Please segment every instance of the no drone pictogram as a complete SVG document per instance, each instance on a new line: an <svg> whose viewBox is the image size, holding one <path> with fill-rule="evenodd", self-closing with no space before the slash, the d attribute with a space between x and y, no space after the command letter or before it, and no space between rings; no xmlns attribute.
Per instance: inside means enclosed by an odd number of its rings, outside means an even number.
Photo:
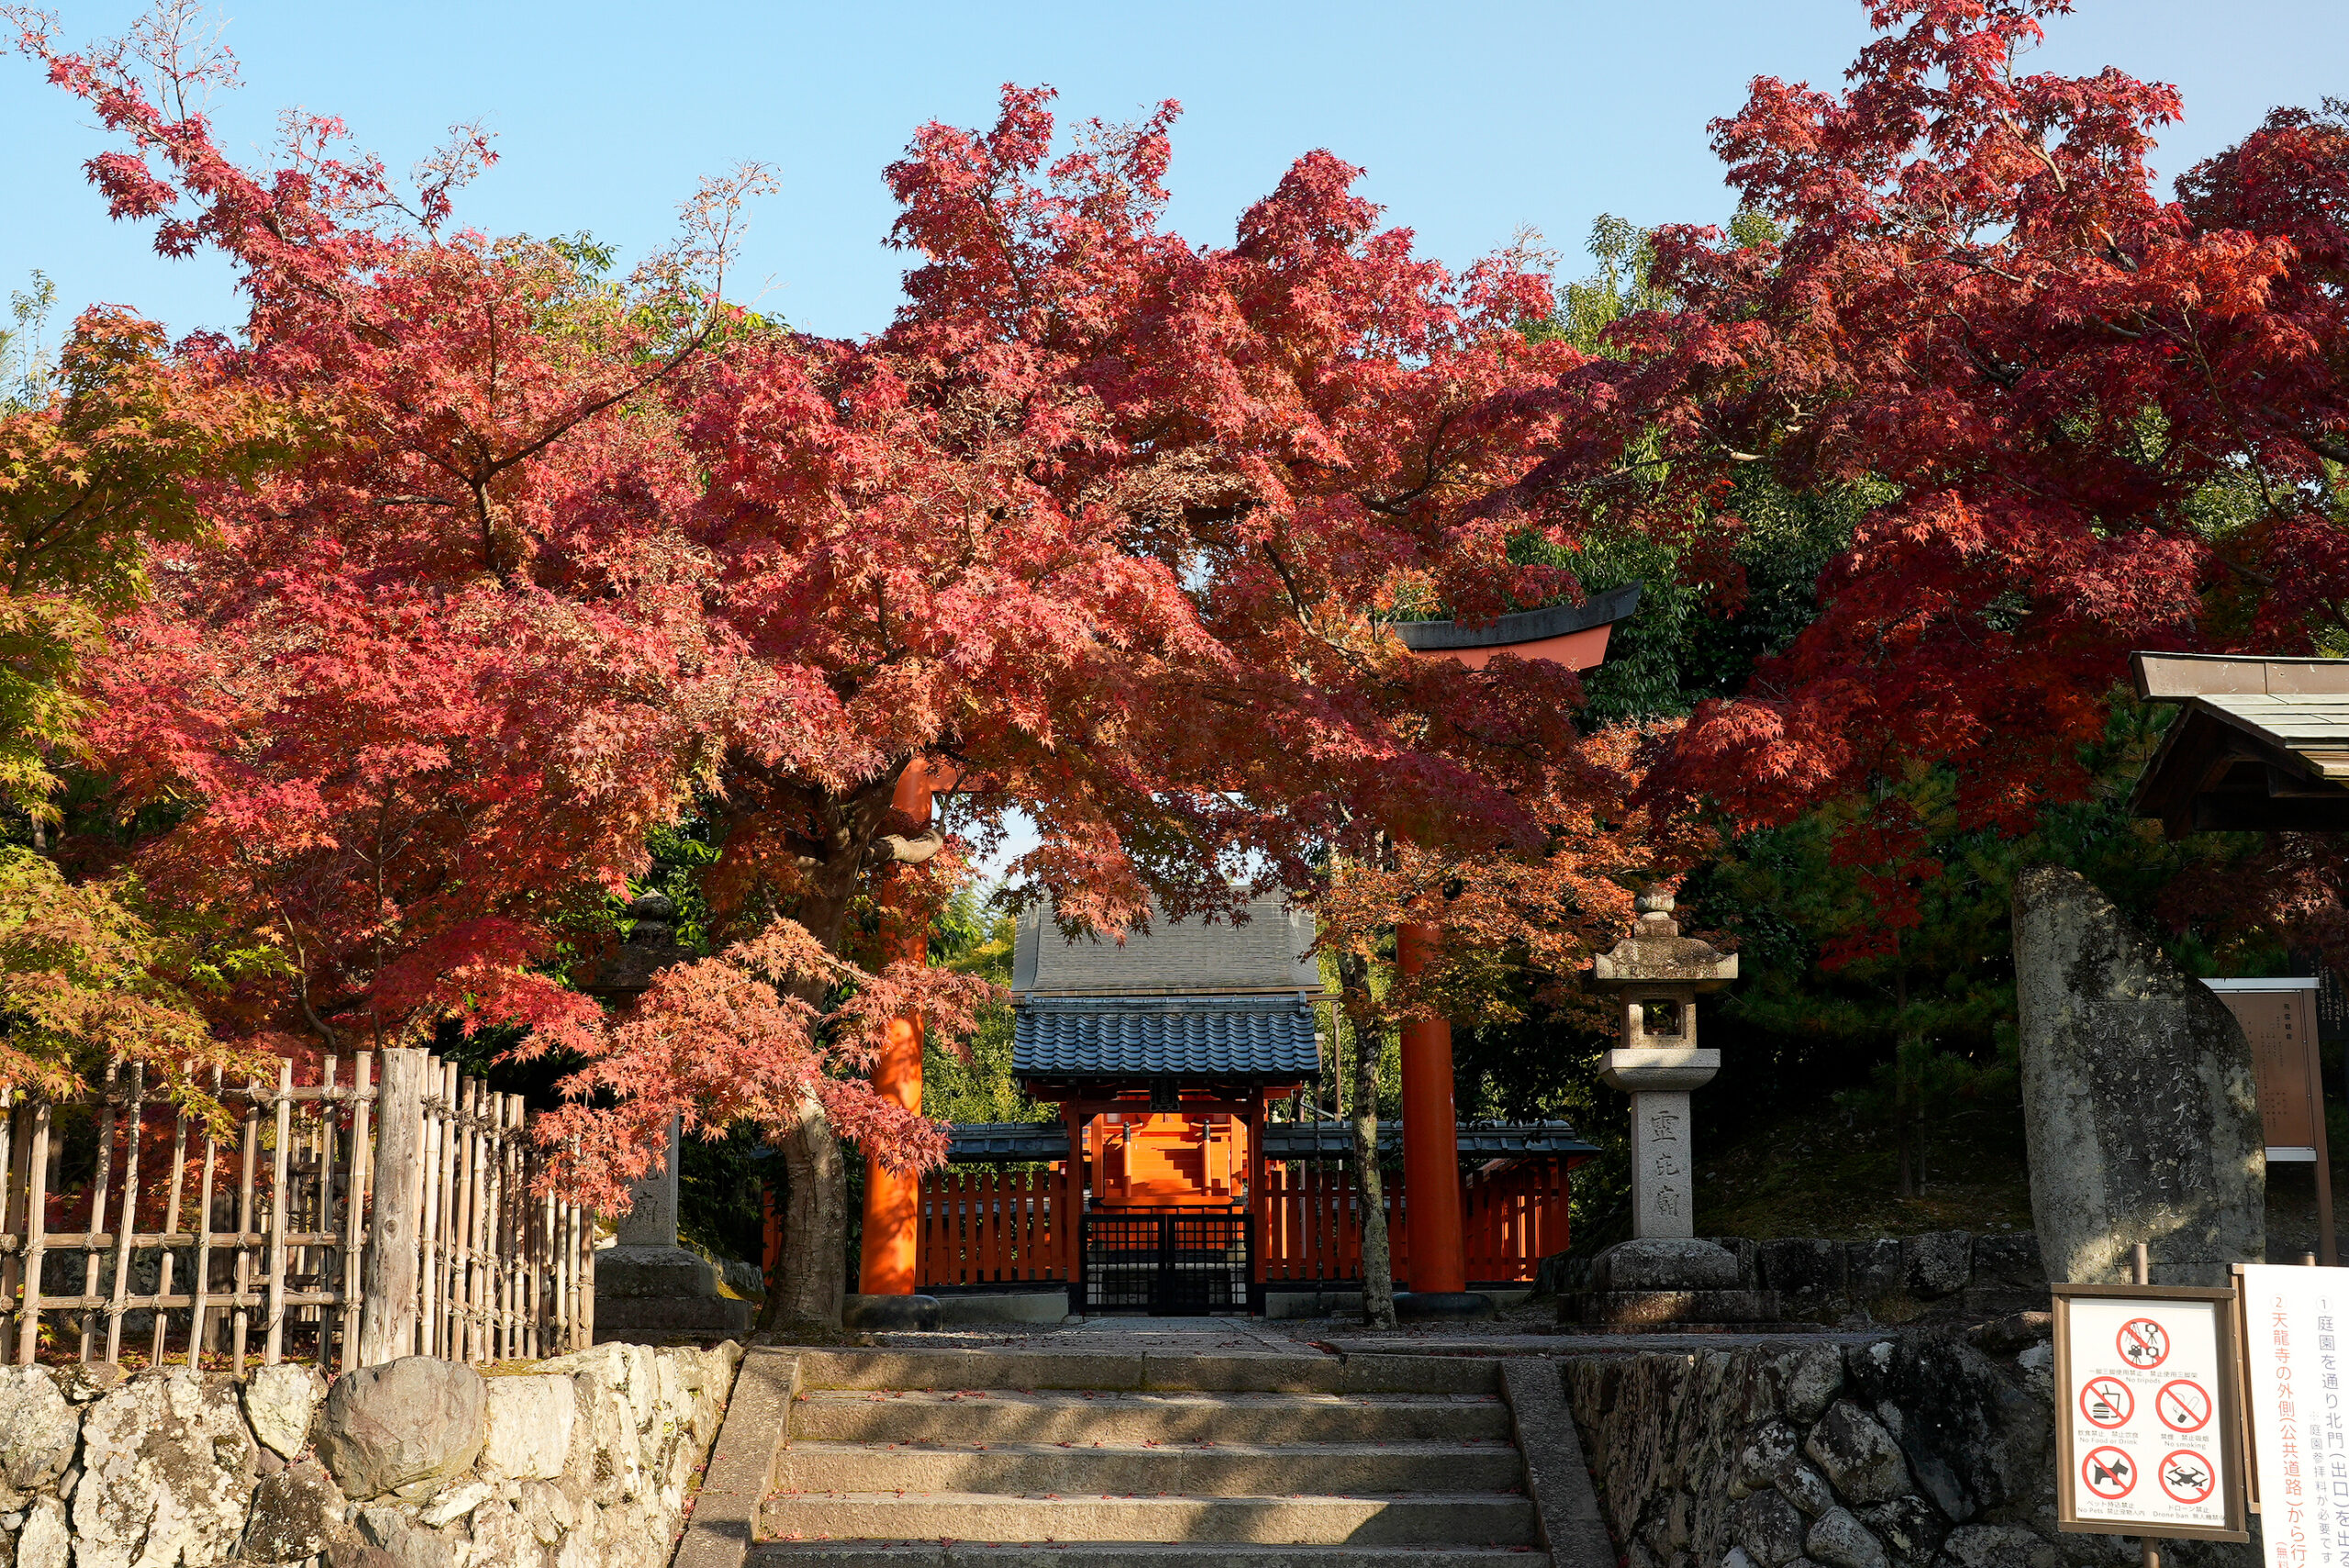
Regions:
<svg viewBox="0 0 2349 1568"><path fill-rule="evenodd" d="M2124 1323L2116 1337L2116 1350L2123 1360L2135 1369L2144 1371L2159 1367L2167 1358L2170 1349L2168 1331L2159 1323L2148 1318L2134 1318Z"/></svg>
<svg viewBox="0 0 2349 1568"><path fill-rule="evenodd" d="M2162 1489L2173 1501L2182 1505L2199 1505L2210 1497L2216 1485L2216 1469L2207 1456L2191 1451L2172 1451L2162 1460L2156 1477Z"/></svg>
<svg viewBox="0 0 2349 1568"><path fill-rule="evenodd" d="M2110 1501L2125 1497L2134 1487L2137 1478L2136 1462L2119 1448L2105 1446L2091 1450L2082 1462L2082 1479L2091 1493L2100 1499Z"/></svg>

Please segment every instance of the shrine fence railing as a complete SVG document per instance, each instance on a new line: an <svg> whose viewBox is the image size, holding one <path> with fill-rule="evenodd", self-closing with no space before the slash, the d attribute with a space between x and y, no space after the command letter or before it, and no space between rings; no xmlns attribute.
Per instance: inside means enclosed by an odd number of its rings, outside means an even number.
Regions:
<svg viewBox="0 0 2349 1568"><path fill-rule="evenodd" d="M0 1362L177 1361L228 1368L295 1359L341 1371L416 1353L473 1363L562 1353L593 1342L593 1216L531 1192L541 1167L523 1105L420 1051L394 1051L279 1064L276 1082L210 1085L239 1125L228 1141L150 1093L139 1065L115 1065L92 1095L69 1103L0 1095Z"/></svg>
<svg viewBox="0 0 2349 1568"><path fill-rule="evenodd" d="M921 1289L1066 1283L1073 1273L1078 1202L1064 1169L999 1172L948 1167L923 1177L916 1274ZM1252 1206L1258 1218L1259 1273L1265 1284L1348 1282L1361 1279L1361 1196L1351 1168L1330 1163L1300 1162L1268 1166L1264 1187ZM1526 1161L1463 1175L1467 1273L1476 1284L1531 1284L1542 1258L1566 1250L1568 1235L1568 1186L1565 1168L1558 1162ZM1395 1277L1408 1278L1406 1201L1397 1172L1387 1172L1382 1195Z"/></svg>

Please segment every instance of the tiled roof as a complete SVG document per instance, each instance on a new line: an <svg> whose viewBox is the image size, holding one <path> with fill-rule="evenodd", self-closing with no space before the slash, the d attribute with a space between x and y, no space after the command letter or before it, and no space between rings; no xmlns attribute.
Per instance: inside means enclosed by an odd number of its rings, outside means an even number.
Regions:
<svg viewBox="0 0 2349 1568"><path fill-rule="evenodd" d="M1242 997L1030 997L1016 1011L1013 1066L1015 1077L1056 1079L1174 1077L1254 1078L1290 1081L1316 1076L1319 1067L1314 1008L1302 994Z"/></svg>
<svg viewBox="0 0 2349 1568"><path fill-rule="evenodd" d="M1064 938L1047 906L1031 906L1021 914L1015 941L1012 989L1016 995L1160 995L1191 996L1321 989L1318 962L1310 953L1317 935L1312 916L1303 909L1290 909L1279 896L1265 896L1246 904L1244 924L1227 917L1173 919L1156 914L1147 930L1134 929L1120 941L1093 935Z"/></svg>
<svg viewBox="0 0 2349 1568"><path fill-rule="evenodd" d="M1051 1123L960 1123L951 1126L949 1161L960 1163L1047 1162L1066 1158L1068 1142L1064 1125ZM1487 1159L1520 1155L1561 1155L1597 1152L1568 1122L1547 1121L1530 1123L1464 1123L1456 1129L1459 1151L1464 1158ZM1352 1125L1341 1121L1270 1122L1265 1127L1265 1155L1273 1161L1351 1159ZM1382 1122L1378 1139L1383 1156L1398 1156L1401 1145L1400 1123Z"/></svg>
<svg viewBox="0 0 2349 1568"><path fill-rule="evenodd" d="M1497 647L1558 637L1629 618L1637 608L1642 584L1633 582L1595 595L1579 605L1563 605L1501 616L1472 628L1452 620L1397 621L1388 625L1408 648L1416 652L1443 651L1465 648Z"/></svg>

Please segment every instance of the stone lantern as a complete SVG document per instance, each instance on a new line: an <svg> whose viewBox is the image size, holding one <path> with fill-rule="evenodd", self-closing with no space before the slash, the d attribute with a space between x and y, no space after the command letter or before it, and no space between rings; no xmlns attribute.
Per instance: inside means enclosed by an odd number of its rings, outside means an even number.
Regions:
<svg viewBox="0 0 2349 1568"><path fill-rule="evenodd" d="M1631 1095L1631 1174L1634 1235L1638 1239L1687 1239L1694 1236L1689 1094L1710 1082L1720 1068L1720 1051L1698 1046L1698 995L1720 989L1738 976L1738 960L1697 939L1682 937L1672 917L1675 900L1668 893L1646 891L1636 897L1637 920L1632 934L1593 962L1593 984L1621 997L1620 1045L1605 1053L1601 1081Z"/></svg>

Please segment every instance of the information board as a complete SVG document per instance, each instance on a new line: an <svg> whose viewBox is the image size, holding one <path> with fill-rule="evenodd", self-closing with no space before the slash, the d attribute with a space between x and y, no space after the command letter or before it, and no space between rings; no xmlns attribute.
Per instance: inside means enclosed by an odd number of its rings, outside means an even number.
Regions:
<svg viewBox="0 0 2349 1568"><path fill-rule="evenodd" d="M2290 1568L2349 1568L2349 1418L2343 1410L2341 1379L2349 1352L2341 1329L2349 1324L2349 1271L2336 1268L2246 1264L2240 1269L2246 1339L2250 1423L2265 1543L2270 1562Z"/></svg>
<svg viewBox="0 0 2349 1568"><path fill-rule="evenodd" d="M2164 1538L2245 1540L2232 1293L2220 1288L2054 1285L2059 1451L2059 1525L2068 1530Z"/></svg>

